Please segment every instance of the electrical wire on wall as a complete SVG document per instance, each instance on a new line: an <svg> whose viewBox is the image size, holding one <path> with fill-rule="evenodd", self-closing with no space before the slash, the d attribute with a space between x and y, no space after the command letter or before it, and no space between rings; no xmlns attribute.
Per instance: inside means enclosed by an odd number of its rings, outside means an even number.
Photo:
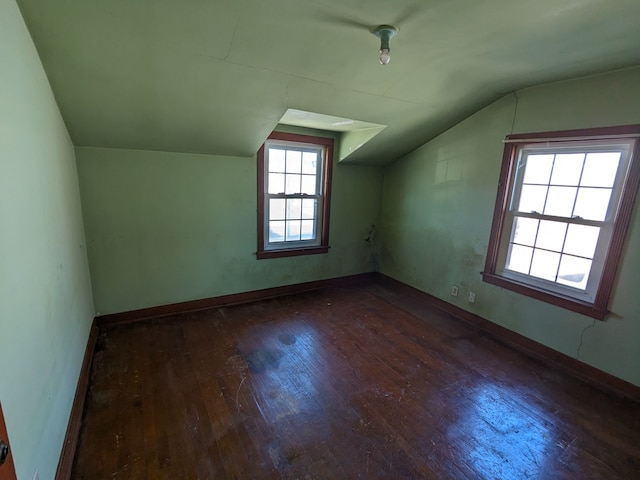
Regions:
<svg viewBox="0 0 640 480"><path fill-rule="evenodd" d="M514 111L511 128L510 134L513 134L515 122L516 120L519 98L516 91L511 92L515 98L515 102Z"/></svg>

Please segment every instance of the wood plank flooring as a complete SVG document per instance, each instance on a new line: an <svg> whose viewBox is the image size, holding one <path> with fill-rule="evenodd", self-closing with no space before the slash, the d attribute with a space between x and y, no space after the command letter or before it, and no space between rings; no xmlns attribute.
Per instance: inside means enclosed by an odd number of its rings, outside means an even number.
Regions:
<svg viewBox="0 0 640 480"><path fill-rule="evenodd" d="M76 479L376 479L575 479L640 478L640 404L607 394L511 349L462 322L426 305L407 293L371 282L350 287L326 289L277 299L101 329L72 477Z"/></svg>

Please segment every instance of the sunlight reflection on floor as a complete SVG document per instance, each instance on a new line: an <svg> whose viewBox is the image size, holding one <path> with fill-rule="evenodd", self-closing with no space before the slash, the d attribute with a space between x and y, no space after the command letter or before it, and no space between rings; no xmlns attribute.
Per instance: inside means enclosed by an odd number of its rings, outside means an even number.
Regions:
<svg viewBox="0 0 640 480"><path fill-rule="evenodd" d="M318 415L320 411L318 400L319 393L317 385L319 372L312 373L308 366L317 362L317 349L316 332L311 328L301 328L292 324L291 330L296 333L285 336L281 335L271 348L263 348L252 353L255 357L263 352L277 359L272 368L265 367L263 373L261 381L264 394L262 408L270 411L270 418L279 420L290 416L305 413L311 419Z"/></svg>
<svg viewBox="0 0 640 480"><path fill-rule="evenodd" d="M545 421L538 407L521 397L516 398L517 392L507 390L502 386L487 383L478 387L471 399L472 405L449 430L450 436L454 436L469 448L464 453L466 463L482 478L502 479L542 478L546 461L550 458L555 458L562 453L556 442L552 425Z"/></svg>

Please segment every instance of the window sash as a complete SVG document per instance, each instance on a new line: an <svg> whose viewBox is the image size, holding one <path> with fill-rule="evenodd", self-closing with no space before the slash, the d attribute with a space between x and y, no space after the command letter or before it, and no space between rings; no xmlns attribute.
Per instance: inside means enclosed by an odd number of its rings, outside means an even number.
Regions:
<svg viewBox="0 0 640 480"><path fill-rule="evenodd" d="M323 173L323 160L326 154L326 149L321 146L300 143L272 140L268 140L265 144L265 163L264 161L265 194L269 194L270 188L270 173L274 173L304 176L311 176L301 171L292 173L284 171L281 172L270 169L271 151L277 149L279 150L301 152L301 154L308 153L313 153L316 157L315 182L315 189L316 195L322 195ZM286 194L286 178L285 180L284 191L278 192L273 194ZM290 193L296 195L302 195L302 192Z"/></svg>
<svg viewBox="0 0 640 480"><path fill-rule="evenodd" d="M265 243L264 248L268 250L309 246L321 245L321 221L319 221L323 207L323 199L322 195L269 194L268 194L265 194L265 210L264 221ZM313 218L314 226L312 239L273 241L269 241L270 221L282 221L286 223L292 221L303 221L309 219L289 219L286 215L286 206L285 209L285 219L272 220L270 208L271 204L270 199L281 199L286 200L290 199L311 200L315 200L315 204Z"/></svg>
<svg viewBox="0 0 640 480"><path fill-rule="evenodd" d="M514 212L510 210L506 212L502 237L499 252L497 273L508 278L512 278L523 283L530 283L535 286L547 290L554 290L570 297L589 302L593 302L598 288L612 231L612 222L593 221L576 218L559 217L533 213ZM568 225L577 225L594 226L599 228L598 240L592 258L569 253L565 251L565 244L558 251L534 245L525 245L538 250L553 252L578 258L589 259L592 263L588 273L588 279L585 290L557 282L558 272L556 271L556 281L547 280L530 274L526 274L507 268L507 262L511 253L512 245L521 245L514 242L515 230L515 222L516 218L529 218L541 221L551 221Z"/></svg>
<svg viewBox="0 0 640 480"><path fill-rule="evenodd" d="M604 140L594 141L583 140L569 143L564 142L547 145L530 144L518 145L512 145L517 159L510 183L514 187L509 196L508 211L515 210L516 201L520 200L528 157L532 155L562 155L581 154L586 155L591 154L615 152L620 154L618 166L611 193L605 221L610 222L615 220L618 204L625 185L631 159L633 142L628 140L623 141ZM604 188L581 185L573 185L551 184L551 177L547 183L530 183L526 185L537 185L549 187ZM521 214L526 212L518 212Z"/></svg>

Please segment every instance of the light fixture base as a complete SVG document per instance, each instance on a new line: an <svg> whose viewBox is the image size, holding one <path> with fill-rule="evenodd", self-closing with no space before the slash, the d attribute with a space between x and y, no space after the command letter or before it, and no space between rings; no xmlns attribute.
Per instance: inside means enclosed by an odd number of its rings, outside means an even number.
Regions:
<svg viewBox="0 0 640 480"><path fill-rule="evenodd" d="M374 35L379 38L383 41L386 39L387 41L397 35L398 31L396 27L389 25L379 25L374 31Z"/></svg>

